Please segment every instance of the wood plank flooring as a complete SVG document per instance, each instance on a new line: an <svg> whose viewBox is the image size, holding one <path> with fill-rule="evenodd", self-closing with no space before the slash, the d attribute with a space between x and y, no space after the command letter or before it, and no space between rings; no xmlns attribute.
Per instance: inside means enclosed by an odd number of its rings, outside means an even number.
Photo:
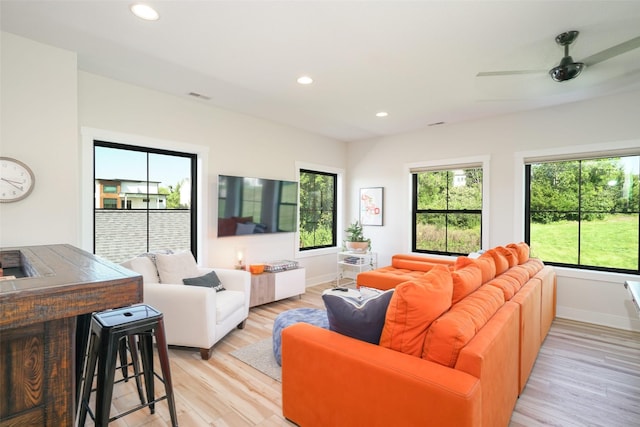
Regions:
<svg viewBox="0 0 640 427"><path fill-rule="evenodd" d="M615 427L640 426L640 333L636 333L565 320L557 319L543 345L525 390L518 400L510 423L510 427L561 426L592 426ZM271 336L273 321L281 311L299 307L323 307L321 292L331 284L308 288L306 295L252 308L245 329L233 331L215 346L212 358L208 361L203 361L196 350L170 348L171 367L179 422L182 427L199 426L243 427L248 426L274 427L294 425L281 416L281 384L229 355L232 351ZM171 425L166 400L156 404L156 413L152 416L147 409L131 413L109 425L122 427ZM124 411L139 402L133 381L116 385L111 415ZM161 383L156 383L156 390L164 390Z"/></svg>

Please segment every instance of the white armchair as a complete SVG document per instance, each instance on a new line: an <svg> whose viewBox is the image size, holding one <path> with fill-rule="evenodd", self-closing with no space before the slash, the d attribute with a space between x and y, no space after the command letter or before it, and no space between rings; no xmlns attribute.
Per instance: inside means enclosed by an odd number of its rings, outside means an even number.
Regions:
<svg viewBox="0 0 640 427"><path fill-rule="evenodd" d="M207 360L211 357L214 344L235 328L243 328L249 312L251 277L248 272L238 270L198 267L189 252L169 255L155 254L155 264L151 258L143 256L124 262L123 266L143 275L143 299L145 303L155 308L163 313L167 343L171 345L199 348L202 359ZM182 279L202 276L212 271L215 272L225 290L218 293L213 287L184 285Z"/></svg>

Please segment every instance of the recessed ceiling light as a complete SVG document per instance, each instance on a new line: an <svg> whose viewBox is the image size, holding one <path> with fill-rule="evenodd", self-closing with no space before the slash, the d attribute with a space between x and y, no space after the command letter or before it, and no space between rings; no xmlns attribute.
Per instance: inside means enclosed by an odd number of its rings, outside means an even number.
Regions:
<svg viewBox="0 0 640 427"><path fill-rule="evenodd" d="M313 79L311 77L307 76L302 76L297 79L297 81L298 83L304 85L308 85L312 83L313 83Z"/></svg>
<svg viewBox="0 0 640 427"><path fill-rule="evenodd" d="M383 111L379 111L381 112L376 113L376 117L386 117L388 116L388 112Z"/></svg>
<svg viewBox="0 0 640 427"><path fill-rule="evenodd" d="M158 12L151 7L145 4L135 4L130 7L133 14L142 19L152 21L158 20L159 16Z"/></svg>

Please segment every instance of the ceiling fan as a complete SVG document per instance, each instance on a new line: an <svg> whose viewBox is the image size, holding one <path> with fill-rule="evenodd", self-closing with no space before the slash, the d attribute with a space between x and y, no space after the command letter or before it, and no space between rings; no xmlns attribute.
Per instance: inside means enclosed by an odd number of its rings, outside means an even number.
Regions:
<svg viewBox="0 0 640 427"><path fill-rule="evenodd" d="M555 82L562 82L574 79L586 68L620 55L632 50L640 47L640 36L631 39L592 55L579 62L574 62L573 58L569 55L569 47L578 37L580 31L568 31L557 35L555 39L556 43L564 48L564 56L558 65L550 69L548 73ZM541 73L545 70L516 70L514 71L497 71L481 72L476 75L479 77Z"/></svg>

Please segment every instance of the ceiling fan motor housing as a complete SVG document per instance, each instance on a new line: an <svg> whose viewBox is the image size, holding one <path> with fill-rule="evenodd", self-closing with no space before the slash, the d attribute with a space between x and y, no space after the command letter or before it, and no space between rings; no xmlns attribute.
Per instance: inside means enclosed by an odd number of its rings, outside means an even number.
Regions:
<svg viewBox="0 0 640 427"><path fill-rule="evenodd" d="M559 65L551 69L549 73L553 80L557 82L561 82L570 80L578 76L585 67L585 64L581 62L574 62L572 58L569 54L569 46L575 41L579 34L579 31L569 31L559 34L555 39L558 44L564 47L564 55Z"/></svg>

